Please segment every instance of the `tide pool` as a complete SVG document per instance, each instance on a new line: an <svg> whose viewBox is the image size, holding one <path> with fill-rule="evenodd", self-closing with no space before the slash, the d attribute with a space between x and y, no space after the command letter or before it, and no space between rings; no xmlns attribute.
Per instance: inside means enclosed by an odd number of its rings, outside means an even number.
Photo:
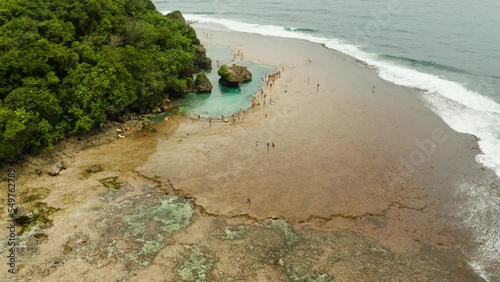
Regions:
<svg viewBox="0 0 500 282"><path fill-rule="evenodd" d="M248 61L237 60L233 62L233 55L231 49L225 46L212 46L207 49L207 56L212 59L212 70L205 72L213 86L212 92L207 94L189 93L181 97L172 99L172 109L177 113L188 115L199 115L203 117L214 117L229 116L241 109L245 109L251 106L253 95L256 91L266 85L262 78L265 74L274 71L275 67L264 65L258 65ZM219 79L217 61L220 65L225 64L231 65L233 63L240 65L247 66L249 70L252 74L253 80L244 84L239 87L230 87L219 84Z"/></svg>

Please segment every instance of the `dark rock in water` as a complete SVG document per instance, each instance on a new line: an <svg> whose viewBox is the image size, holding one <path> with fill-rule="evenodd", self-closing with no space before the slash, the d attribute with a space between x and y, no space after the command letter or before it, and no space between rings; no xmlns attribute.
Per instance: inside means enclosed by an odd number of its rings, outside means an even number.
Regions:
<svg viewBox="0 0 500 282"><path fill-rule="evenodd" d="M211 69L212 67L212 60L206 56L206 50L203 46L199 45L195 45L196 56L195 57L195 66L202 69Z"/></svg>
<svg viewBox="0 0 500 282"><path fill-rule="evenodd" d="M86 171L89 173L95 173L103 170L103 168L99 165L92 165L88 167Z"/></svg>
<svg viewBox="0 0 500 282"><path fill-rule="evenodd" d="M212 88L212 86L208 78L204 72L202 72L198 74L195 81L195 90L200 93L204 93L211 92Z"/></svg>
<svg viewBox="0 0 500 282"><path fill-rule="evenodd" d="M245 82L252 80L252 75L250 71L244 66L240 66L233 64L232 66L222 65L217 73L221 76L220 82L223 84L233 86L238 86Z"/></svg>
<svg viewBox="0 0 500 282"><path fill-rule="evenodd" d="M63 169L67 169L66 168L63 162L61 161L57 163L48 170L48 174L52 176L56 176L59 175L60 171L65 170Z"/></svg>
<svg viewBox="0 0 500 282"><path fill-rule="evenodd" d="M36 217L33 211L30 207L24 206L20 206L15 210L14 215L14 221L19 225L23 225L23 226L31 222L36 219Z"/></svg>

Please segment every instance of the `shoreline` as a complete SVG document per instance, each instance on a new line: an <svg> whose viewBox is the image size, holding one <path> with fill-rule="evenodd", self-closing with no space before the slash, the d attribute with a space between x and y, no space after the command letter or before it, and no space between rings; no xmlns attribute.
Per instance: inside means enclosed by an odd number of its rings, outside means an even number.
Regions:
<svg viewBox="0 0 500 282"><path fill-rule="evenodd" d="M402 86L425 89L425 103L451 127L458 132L473 134L479 138L479 142L482 152L477 159L483 166L493 169L498 177L500 177L500 157L496 149L500 144L495 136L498 132L498 119L496 115L500 110L500 104L489 96L484 96L475 91L470 90L459 81L451 80L392 63L379 58L375 54L367 53L356 46L334 39L318 35L298 32L292 32L275 25L275 29L267 29L268 26L254 25L238 21L213 18L209 15L186 14L187 19L197 19L197 24L208 26L217 30L227 30L243 33L278 38L296 39L323 45L329 49L375 67L380 77L385 80ZM485 124L491 127L493 131L485 130L479 125L467 122L471 119L480 119ZM473 113L466 111L470 109ZM464 118L466 116L470 119Z"/></svg>
<svg viewBox="0 0 500 282"><path fill-rule="evenodd" d="M157 132L147 137L134 136L77 152L72 156L67 156L69 168L56 177L24 175L20 186L36 190L41 187L51 187L50 195L43 201L60 210L54 218L54 226L46 230L49 239L41 243L38 258L50 270L50 258L57 258L66 240L78 232L88 234L91 242L98 242L96 231L87 230L94 222L86 209L97 209L103 205L95 202L98 195L109 193L97 180L101 178L115 176L135 188L119 192L111 204L156 191L184 196L192 201L198 214L191 226L164 241L169 242L150 265L136 273L135 279L151 274L160 280L165 269L175 269L176 265L164 260L171 252L181 257L182 244L197 244L216 254L220 261L210 277L218 282L222 278L217 271L234 275L229 266L243 270L247 263L237 262L231 249L237 247L212 235L226 228L223 222L250 230L245 246L259 247L258 242L265 242L273 236L259 229L259 224L274 223L270 218L284 219L292 224L291 230L305 238L337 238L333 242L355 242L378 251L361 255L341 243L326 246L313 239L303 246L313 246L326 255L329 248L350 254L334 264L323 263L319 271L326 271L338 281L363 280L366 274L405 279L419 277L455 280L466 277L472 281L481 281L465 264L458 250L465 242L447 221L453 214L447 214L454 199L452 194L457 172L477 179L492 173L474 161L478 141L470 136L453 131L435 114L420 103L417 91L382 81L371 69L363 70L351 58L331 55L331 50L309 42L298 43L291 39L269 38L227 31L215 32L214 43L244 50L245 58L257 59L279 67L281 61L286 69L273 90L273 104L249 111L243 122L216 123L210 130L205 122L180 117L157 125ZM63 265L43 276L32 267L26 267L21 273L50 281L74 278L83 268L92 275L126 277L124 264L117 260L95 269L95 262L87 262L73 274L66 273L80 256L76 250ZM261 266L266 274L250 270L241 280L284 281L289 275L287 267L284 275L279 265L294 264L293 258L282 255ZM435 151L431 154L407 176L398 164L402 155L407 159L420 148L413 142L430 140L436 143ZM82 175L81 171L94 162L102 164L105 170L94 175ZM307 86L305 77L309 72L320 84L320 91L316 91L315 82ZM374 269L356 271L360 264L371 264L371 259L375 260ZM394 185L388 185L388 171L401 179ZM448 137L442 142L433 134L437 127ZM66 226L65 222L77 218L81 221L81 227ZM276 147L266 152L265 142L276 142ZM254 254L246 248L237 251L252 258ZM301 58L306 53L313 59L308 65ZM367 260L348 261L348 257L358 256ZM289 239L290 230L284 228L284 237ZM420 273L413 271L417 263L422 268ZM371 94L371 85L376 85L376 95ZM392 259L380 260L385 256L398 258L393 263ZM388 273L374 273L379 267ZM260 240L250 241L257 232ZM222 224L221 230L211 228ZM250 208L246 198L252 199ZM398 267L397 260L405 262ZM280 50L280 55L271 51Z"/></svg>

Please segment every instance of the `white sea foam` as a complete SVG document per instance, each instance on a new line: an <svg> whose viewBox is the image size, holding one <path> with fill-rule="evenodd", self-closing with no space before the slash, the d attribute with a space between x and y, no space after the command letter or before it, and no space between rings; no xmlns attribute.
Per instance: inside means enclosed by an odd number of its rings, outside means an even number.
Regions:
<svg viewBox="0 0 500 282"><path fill-rule="evenodd" d="M499 192L487 185L481 185L466 183L459 184L458 194L461 204L458 216L462 224L468 227L473 236L472 237L475 242L479 247L474 248L473 252L468 252L471 267L487 281L496 281L500 276L499 270L500 268L500 257L499 253L500 249L500 222L497 217L500 213L500 197L494 194Z"/></svg>
<svg viewBox="0 0 500 282"><path fill-rule="evenodd" d="M429 102L428 106L440 116L450 127L459 132L472 134L480 139L479 143L482 153L475 159L485 166L495 171L500 178L500 105L491 99L468 89L459 83L447 80L438 76L425 73L384 60L373 54L368 53L351 44L347 44L337 39L330 39L314 36L304 33L286 30L281 26L252 24L226 19L218 19L196 14L185 14L186 19L202 23L217 24L222 25L231 30L236 31L277 37L301 39L316 43L324 44L327 48L334 49L363 61L377 68L381 78L399 85L422 89L424 93L424 98ZM161 11L167 14L168 11Z"/></svg>

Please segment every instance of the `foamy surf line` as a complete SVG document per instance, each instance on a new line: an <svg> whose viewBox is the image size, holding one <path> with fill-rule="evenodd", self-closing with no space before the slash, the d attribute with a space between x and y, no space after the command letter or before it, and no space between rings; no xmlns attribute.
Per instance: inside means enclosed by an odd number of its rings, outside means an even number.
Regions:
<svg viewBox="0 0 500 282"><path fill-rule="evenodd" d="M421 89L427 102L427 106L437 114L453 129L458 132L472 134L479 138L479 143L482 153L476 157L476 161L493 170L500 178L500 105L491 99L468 89L459 83L447 80L434 75L424 73L383 60L377 55L367 53L353 45L347 44L339 40L319 37L277 26L267 25L250 24L232 20L211 18L204 15L194 14L184 14L186 20L209 24L219 24L230 30L240 32L257 34L266 36L299 39L321 44L330 49L336 50L363 61L377 68L379 76L383 79L398 85ZM165 14L171 11L160 11Z"/></svg>
<svg viewBox="0 0 500 282"><path fill-rule="evenodd" d="M499 270L500 264L498 253L500 249L500 222L498 219L500 212L500 198L494 196L495 192L485 185L480 185L464 182L459 185L458 190L458 196L463 204L459 207L458 218L461 223L469 227L470 231L473 235L473 240L478 246L468 254L470 266L486 281L496 281L500 276Z"/></svg>

